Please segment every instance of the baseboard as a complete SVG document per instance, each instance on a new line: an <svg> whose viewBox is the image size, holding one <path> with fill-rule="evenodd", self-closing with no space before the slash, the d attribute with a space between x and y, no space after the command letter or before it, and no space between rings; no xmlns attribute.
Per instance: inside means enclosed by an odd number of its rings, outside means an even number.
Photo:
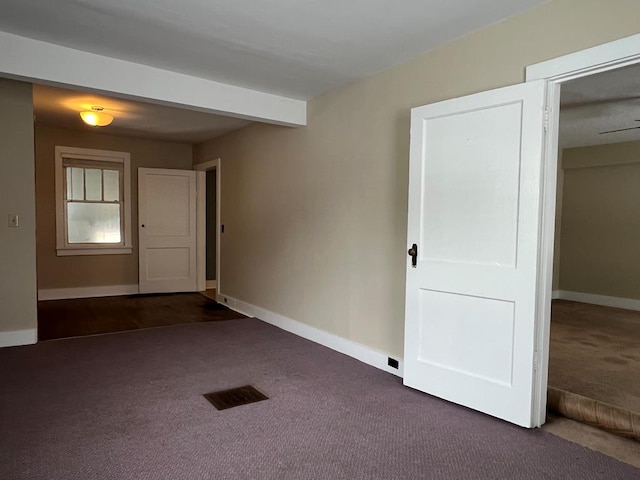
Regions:
<svg viewBox="0 0 640 480"><path fill-rule="evenodd" d="M555 293L553 298L591 304L618 308L637 311L640 311L640 300L627 298L607 296L594 294L559 290L561 291L557 291L558 296L556 298Z"/></svg>
<svg viewBox="0 0 640 480"><path fill-rule="evenodd" d="M217 287L217 280L206 280L205 285L206 289L216 289Z"/></svg>
<svg viewBox="0 0 640 480"><path fill-rule="evenodd" d="M552 300L561 299L561 294L562 292L558 290L553 290L552 293Z"/></svg>
<svg viewBox="0 0 640 480"><path fill-rule="evenodd" d="M71 299L97 297L139 294L139 286L137 285L117 285L107 286L85 287L72 288L54 289L46 289L38 290L38 300L48 300Z"/></svg>
<svg viewBox="0 0 640 480"><path fill-rule="evenodd" d="M379 352L357 343L281 315L228 296L224 294L217 294L218 302L227 306L233 310L248 316L253 317L309 340L354 358L362 362L400 377L403 377L403 361L398 359L400 368L396 369L387 365L388 355Z"/></svg>
<svg viewBox="0 0 640 480"><path fill-rule="evenodd" d="M0 348L35 344L37 341L37 329L27 329L29 330L24 330L4 332L0 332Z"/></svg>

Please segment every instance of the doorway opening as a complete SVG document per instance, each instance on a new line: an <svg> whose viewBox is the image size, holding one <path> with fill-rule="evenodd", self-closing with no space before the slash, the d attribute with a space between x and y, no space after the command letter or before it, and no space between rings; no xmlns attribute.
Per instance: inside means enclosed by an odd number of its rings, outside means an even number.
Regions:
<svg viewBox="0 0 640 480"><path fill-rule="evenodd" d="M550 340L548 407L551 411L640 441L640 353L640 255L637 248L640 241L640 117L637 113L640 102L640 66L633 65L568 81L562 87L560 102L558 169Z"/></svg>
<svg viewBox="0 0 640 480"><path fill-rule="evenodd" d="M570 81L640 64L640 34L625 38L526 67L526 82L542 80L546 83L545 126L546 135L543 146L542 180L541 189L540 231L538 235L538 258L537 275L535 345L534 367L536 371L534 401L535 399L534 414L540 427L547 416L547 391L549 372L549 351L553 281L556 216L556 198L558 182L557 176L559 163L560 100L561 88Z"/></svg>
<svg viewBox="0 0 640 480"><path fill-rule="evenodd" d="M194 165L194 169L198 172L197 181L198 200L197 205L197 217L198 245L197 249L198 277L198 289L213 300L217 300L220 289L220 243L223 226L221 222L221 163L219 158Z"/></svg>

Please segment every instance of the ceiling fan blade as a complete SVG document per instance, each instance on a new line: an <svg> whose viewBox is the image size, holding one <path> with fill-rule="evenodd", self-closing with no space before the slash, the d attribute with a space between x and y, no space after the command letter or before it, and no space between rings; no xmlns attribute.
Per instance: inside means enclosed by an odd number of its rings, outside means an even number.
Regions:
<svg viewBox="0 0 640 480"><path fill-rule="evenodd" d="M631 130L636 129L640 129L640 126L635 126L637 127L634 127L619 129L601 132L599 132L600 135L605 134L613 133L618 132ZM638 121L637 119L636 121Z"/></svg>

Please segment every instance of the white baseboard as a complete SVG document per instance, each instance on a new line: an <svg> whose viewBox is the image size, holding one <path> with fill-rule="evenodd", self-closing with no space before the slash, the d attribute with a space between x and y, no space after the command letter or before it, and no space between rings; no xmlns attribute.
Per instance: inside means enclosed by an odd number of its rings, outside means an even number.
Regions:
<svg viewBox="0 0 640 480"><path fill-rule="evenodd" d="M562 291L558 290L553 290L552 293L552 300L561 299L561 297Z"/></svg>
<svg viewBox="0 0 640 480"><path fill-rule="evenodd" d="M117 285L107 286L85 287L72 288L54 289L46 289L38 290L38 300L48 300L71 299L97 297L139 294L139 286L137 285Z"/></svg>
<svg viewBox="0 0 640 480"><path fill-rule="evenodd" d="M37 329L29 329L27 330L14 331L4 332L0 332L0 348L35 344L37 341Z"/></svg>
<svg viewBox="0 0 640 480"><path fill-rule="evenodd" d="M400 377L403 377L403 361L398 358L399 366L398 370L387 365L388 355L379 352L357 343L281 315L228 296L218 293L217 298L219 303L227 306L233 310L248 316L253 317L309 340L354 358L362 362Z"/></svg>
<svg viewBox="0 0 640 480"><path fill-rule="evenodd" d="M630 310L640 311L640 300L627 298L607 296L594 294L559 290L561 291L554 292L553 298L591 304L618 308ZM556 292L558 296L556 298Z"/></svg>
<svg viewBox="0 0 640 480"><path fill-rule="evenodd" d="M217 287L217 280L206 280L205 285L206 289L216 289Z"/></svg>

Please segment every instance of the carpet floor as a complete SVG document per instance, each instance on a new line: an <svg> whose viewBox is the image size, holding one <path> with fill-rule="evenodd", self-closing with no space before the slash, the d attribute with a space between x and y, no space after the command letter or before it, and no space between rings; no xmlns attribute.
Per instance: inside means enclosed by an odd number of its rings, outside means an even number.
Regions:
<svg viewBox="0 0 640 480"><path fill-rule="evenodd" d="M570 419L563 416L559 416L552 413L548 413L543 429L568 440L635 466L640 468L640 442L635 440L605 431L600 428L596 428L587 424Z"/></svg>
<svg viewBox="0 0 640 480"><path fill-rule="evenodd" d="M557 389L566 391L640 414L640 312L559 300L552 303L552 316L550 341L549 386Z"/></svg>
<svg viewBox="0 0 640 480"><path fill-rule="evenodd" d="M226 320L246 317L230 309L199 293L181 293L177 294L158 294L43 301L38 302L38 340L48 340L80 336L119 332L123 331L189 323Z"/></svg>
<svg viewBox="0 0 640 480"><path fill-rule="evenodd" d="M640 479L640 469L580 446L544 431L523 429L401 386L401 379L254 319L210 322L62 340L0 350L0 478L11 480L164 479L403 479ZM201 395L250 383L269 397L266 401L218 411Z"/></svg>

